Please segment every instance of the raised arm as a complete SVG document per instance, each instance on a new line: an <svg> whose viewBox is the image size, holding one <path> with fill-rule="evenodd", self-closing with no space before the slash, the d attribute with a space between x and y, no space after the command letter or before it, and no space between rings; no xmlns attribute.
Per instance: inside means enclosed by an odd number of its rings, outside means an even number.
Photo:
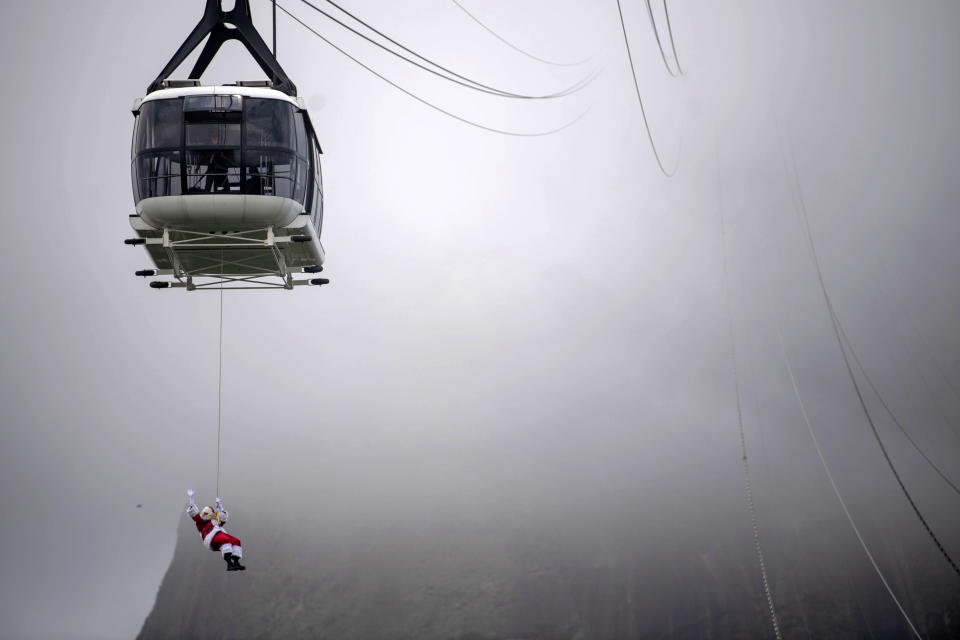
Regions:
<svg viewBox="0 0 960 640"><path fill-rule="evenodd" d="M194 500L194 492L192 489L188 489L187 492L189 503L188 507L186 509L186 513L189 517L194 518L199 514L199 509L196 504Z"/></svg>

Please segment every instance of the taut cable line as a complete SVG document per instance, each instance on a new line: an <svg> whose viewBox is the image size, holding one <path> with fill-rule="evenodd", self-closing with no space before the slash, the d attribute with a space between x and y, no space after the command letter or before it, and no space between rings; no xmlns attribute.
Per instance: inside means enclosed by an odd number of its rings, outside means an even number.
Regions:
<svg viewBox="0 0 960 640"><path fill-rule="evenodd" d="M939 476L952 488L954 492L960 495L960 490L952 480L934 463L914 440L885 400L865 369L842 325L838 320L838 327L842 338L861 374L890 418L918 453Z"/></svg>
<svg viewBox="0 0 960 640"><path fill-rule="evenodd" d="M569 63L562 63L547 60L534 55L518 47L501 36L491 28L481 21L464 7L461 3L456 0L451 0L459 9L485 30L508 47L536 61L549 65L561 67L569 67L582 65L590 60L589 58L575 62Z"/></svg>
<svg viewBox="0 0 960 640"><path fill-rule="evenodd" d="M816 273L821 292L830 318L834 334L847 372L854 389L857 399L872 433L889 468L908 503L925 530L954 572L960 577L960 568L937 537L920 510L897 470L881 438L857 380L842 340L839 320L826 288L822 270L814 242L804 199L793 149L790 146L791 173L796 195L798 199L801 226ZM778 141L780 139L778 126Z"/></svg>
<svg viewBox="0 0 960 640"><path fill-rule="evenodd" d="M222 374L223 330L223 284L221 281L219 295L219 329L218 352L218 402L217 425L218 429L217 436L217 461L216 484L216 495L219 497L221 454L222 412ZM223 275L223 251L221 248L221 279Z"/></svg>
<svg viewBox="0 0 960 640"><path fill-rule="evenodd" d="M588 113L589 109L585 110L574 119L559 127L547 131L527 133L503 130L480 124L457 115L440 107L404 88L373 69L333 43L278 3L279 9L314 35L346 57L383 81L422 104L462 123L487 131L504 135L518 137L539 137L553 134L568 128L575 124Z"/></svg>
<svg viewBox="0 0 960 640"><path fill-rule="evenodd" d="M782 355L791 383L796 398L804 421L823 469L831 487L840 504L845 515L859 542L874 569L908 625L915 636L920 639L922 638L903 606L893 591L867 545L848 508L835 482L810 421L796 381L780 328L778 319L777 332Z"/></svg>
<svg viewBox="0 0 960 640"><path fill-rule="evenodd" d="M392 38L331 0L325 1L363 26L403 50L436 69L432 69L399 53L353 28L307 0L300 0L308 7L371 44L396 57L422 70L438 77L466 88L499 97L528 100L538 100L564 97L580 90L596 78L597 72L586 76L569 87L558 92L544 95L529 95L506 91L484 84L462 75L425 57Z"/></svg>

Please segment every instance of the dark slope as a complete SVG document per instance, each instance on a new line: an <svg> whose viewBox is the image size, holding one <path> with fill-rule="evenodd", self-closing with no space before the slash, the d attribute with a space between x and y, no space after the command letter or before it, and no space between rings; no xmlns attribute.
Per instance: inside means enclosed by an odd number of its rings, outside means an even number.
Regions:
<svg viewBox="0 0 960 640"><path fill-rule="evenodd" d="M311 541L301 545L292 537L263 532L255 523L230 528L243 537L248 571L228 574L219 555L202 549L198 533L184 517L173 560L159 590L156 604L145 623L139 638L416 638L575 637L580 628L574 605L557 572L515 556L523 550L504 546L506 540L468 532L434 531L426 534L399 530L372 532L340 532L340 542Z"/></svg>
<svg viewBox="0 0 960 640"><path fill-rule="evenodd" d="M235 518L231 532L244 539L248 571L228 574L219 555L203 549L194 527L183 517L174 556L139 638L329 638L338 640L415 639L493 640L497 639L730 638L772 637L749 530L739 523L718 529L716 515L706 512L687 522L644 523L613 517L598 525L597 519L539 518L535 527L521 515L482 523L463 521L430 527L409 522L344 526ZM840 638L907 637L902 620L870 568L819 523L811 522L768 545L768 565L784 638ZM939 566L907 561L906 551L881 549L882 561L924 637L956 637L960 608L957 587Z"/></svg>

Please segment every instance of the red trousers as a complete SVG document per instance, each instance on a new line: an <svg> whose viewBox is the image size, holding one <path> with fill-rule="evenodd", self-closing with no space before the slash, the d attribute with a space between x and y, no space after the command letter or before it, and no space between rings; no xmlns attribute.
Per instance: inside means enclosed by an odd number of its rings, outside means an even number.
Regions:
<svg viewBox="0 0 960 640"><path fill-rule="evenodd" d="M225 532L222 531L215 534L211 541L210 546L212 550L219 550L224 543L229 543L237 547L241 546L241 541L237 538Z"/></svg>

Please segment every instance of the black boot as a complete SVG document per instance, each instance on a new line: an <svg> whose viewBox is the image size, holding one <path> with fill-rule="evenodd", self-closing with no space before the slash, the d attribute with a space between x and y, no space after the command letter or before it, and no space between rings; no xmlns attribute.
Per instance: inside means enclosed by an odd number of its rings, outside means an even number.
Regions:
<svg viewBox="0 0 960 640"><path fill-rule="evenodd" d="M232 570L239 571L243 571L247 568L245 566L240 564L240 558L235 555L231 555L230 562L232 566Z"/></svg>
<svg viewBox="0 0 960 640"><path fill-rule="evenodd" d="M224 553L223 557L227 564L227 571L234 571L238 570L235 563L236 559L232 553Z"/></svg>

